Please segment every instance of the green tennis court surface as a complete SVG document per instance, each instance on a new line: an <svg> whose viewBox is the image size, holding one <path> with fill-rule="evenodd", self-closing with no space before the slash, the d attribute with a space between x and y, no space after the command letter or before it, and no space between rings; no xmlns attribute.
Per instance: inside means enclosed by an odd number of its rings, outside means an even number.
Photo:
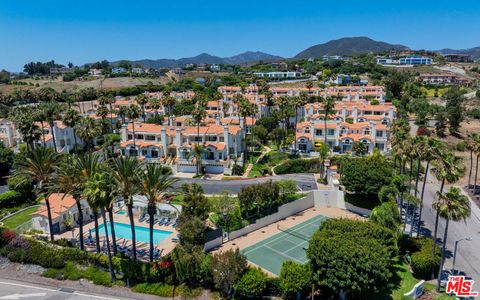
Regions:
<svg viewBox="0 0 480 300"><path fill-rule="evenodd" d="M307 263L306 251L305 251L308 246L308 240L314 233L318 229L319 225L327 219L327 217L320 215L318 215L304 222L287 229L278 228L283 231L242 250L240 251L246 256L249 261L274 274L279 276L281 267L284 261L291 260L300 263Z"/></svg>

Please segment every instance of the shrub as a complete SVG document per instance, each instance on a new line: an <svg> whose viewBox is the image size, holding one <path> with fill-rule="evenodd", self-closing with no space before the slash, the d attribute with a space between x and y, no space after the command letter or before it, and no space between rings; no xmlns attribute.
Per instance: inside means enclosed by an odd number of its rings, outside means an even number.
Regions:
<svg viewBox="0 0 480 300"><path fill-rule="evenodd" d="M94 267L82 268L77 267L73 262L67 262L64 268L53 268L49 269L42 274L44 277L53 278L60 280L78 280L82 278L92 281L94 284L106 286L110 287L112 284L109 273L105 271L100 270Z"/></svg>
<svg viewBox="0 0 480 300"><path fill-rule="evenodd" d="M155 295L161 297L172 297L177 296L178 292L175 288L174 286L158 283L140 283L142 284L138 284L133 287L133 291L141 293L150 294Z"/></svg>
<svg viewBox="0 0 480 300"><path fill-rule="evenodd" d="M278 174L304 173L308 173L311 172L315 173L320 172L322 161L317 158L313 159L296 159L288 160L274 168L275 173Z"/></svg>
<svg viewBox="0 0 480 300"><path fill-rule="evenodd" d="M432 240L425 238L421 239L415 239L414 244L415 248L419 249L419 251L415 252L411 255L411 266L414 274L416 278L428 280L432 278L432 270L433 274L437 274L441 259L440 255L440 251L437 246L437 252L432 256Z"/></svg>
<svg viewBox="0 0 480 300"><path fill-rule="evenodd" d="M243 175L244 171L244 167L237 164L235 164L232 168L232 175L236 175L240 176Z"/></svg>
<svg viewBox="0 0 480 300"><path fill-rule="evenodd" d="M13 191L8 191L1 194L0 195L0 208L7 208L16 206L21 204L22 202L22 196L19 192Z"/></svg>
<svg viewBox="0 0 480 300"><path fill-rule="evenodd" d="M253 297L255 298L261 296L267 288L267 282L268 278L266 274L262 270L258 268L249 268L241 278L234 284L234 288L236 292L241 296L245 297Z"/></svg>
<svg viewBox="0 0 480 300"><path fill-rule="evenodd" d="M466 145L465 141L462 141L458 142L455 146L455 150L460 152L464 152L466 149Z"/></svg>
<svg viewBox="0 0 480 300"><path fill-rule="evenodd" d="M10 177L7 181L7 185L8 183L9 190L18 192L19 193L27 200L33 197L33 186L32 181L28 178L24 176L18 175Z"/></svg>
<svg viewBox="0 0 480 300"><path fill-rule="evenodd" d="M308 265L302 265L292 261L287 261L282 264L280 275L280 288L282 293L287 299L296 297L299 294L305 291L310 284L311 278L310 269Z"/></svg>

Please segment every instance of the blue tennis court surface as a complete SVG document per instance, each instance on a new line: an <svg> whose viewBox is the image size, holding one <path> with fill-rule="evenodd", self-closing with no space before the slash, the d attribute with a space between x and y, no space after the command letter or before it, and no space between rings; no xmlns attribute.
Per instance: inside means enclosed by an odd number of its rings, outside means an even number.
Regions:
<svg viewBox="0 0 480 300"><path fill-rule="evenodd" d="M246 256L249 261L270 272L279 276L282 263L288 260L291 260L302 264L307 262L306 251L305 251L308 246L308 241L319 227L319 226L328 218L322 215L318 215L304 222L287 229L289 231L283 231L257 243L240 251Z"/></svg>

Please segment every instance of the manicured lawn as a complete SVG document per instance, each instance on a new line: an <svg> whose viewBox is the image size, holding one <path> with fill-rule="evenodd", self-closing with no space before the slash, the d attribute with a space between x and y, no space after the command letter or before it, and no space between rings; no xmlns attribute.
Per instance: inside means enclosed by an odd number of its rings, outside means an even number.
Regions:
<svg viewBox="0 0 480 300"><path fill-rule="evenodd" d="M5 220L3 222L6 227L10 229L14 229L18 226L31 220L31 214L37 211L38 207L31 207L22 212L12 216Z"/></svg>
<svg viewBox="0 0 480 300"><path fill-rule="evenodd" d="M393 290L391 295L393 300L407 300L412 299L403 295L408 292L412 289L414 285L421 281L415 278L414 278L412 274L409 270L407 264L397 264L398 269L397 274L401 279L400 285L397 289ZM444 300L455 299L455 298L442 293L440 295L435 292L435 285L430 284L425 282L424 286L425 290L429 291L433 295L433 299L440 300Z"/></svg>

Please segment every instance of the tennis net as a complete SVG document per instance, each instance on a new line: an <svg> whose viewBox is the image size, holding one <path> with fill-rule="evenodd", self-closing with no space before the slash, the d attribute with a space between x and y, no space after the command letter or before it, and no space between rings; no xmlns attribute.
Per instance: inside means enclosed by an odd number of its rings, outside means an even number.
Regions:
<svg viewBox="0 0 480 300"><path fill-rule="evenodd" d="M281 231L296 237L307 241L310 240L310 236L305 235L298 232L292 229L283 227L278 224L277 225L277 229Z"/></svg>

